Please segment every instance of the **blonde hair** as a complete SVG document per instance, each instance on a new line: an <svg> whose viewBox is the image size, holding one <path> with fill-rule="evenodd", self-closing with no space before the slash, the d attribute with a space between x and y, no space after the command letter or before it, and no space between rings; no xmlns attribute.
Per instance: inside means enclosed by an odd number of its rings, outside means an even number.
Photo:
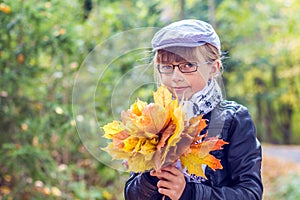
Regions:
<svg viewBox="0 0 300 200"><path fill-rule="evenodd" d="M207 62L211 63L217 60L219 60L220 64L220 67L221 73L223 69L221 61L221 56L217 48L207 43L203 45L195 47L170 47L163 49L157 50L154 57L154 78L157 85L161 85L161 76L157 68L157 64L160 63L185 62L193 61L202 62Z"/></svg>

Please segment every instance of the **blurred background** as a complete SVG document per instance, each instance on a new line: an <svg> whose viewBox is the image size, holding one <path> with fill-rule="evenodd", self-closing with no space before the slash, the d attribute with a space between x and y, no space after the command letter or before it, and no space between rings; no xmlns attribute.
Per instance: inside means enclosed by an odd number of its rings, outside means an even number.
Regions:
<svg viewBox="0 0 300 200"><path fill-rule="evenodd" d="M72 93L74 81L82 62L95 47L116 33L140 27L161 27L174 21L186 18L200 19L212 23L220 37L225 58L223 80L225 85L227 99L236 101L248 107L257 127L257 136L263 144L263 179L265 187L264 199L300 199L300 111L299 99L300 95L300 0L253 0L249 1L215 0L167 0L163 1L155 0L54 0L50 1L32 0L0 0L0 199L85 199L116 200L123 199L123 187L128 174L109 168L91 156L82 143L76 131L76 122L72 113ZM105 76L96 96L96 111L99 121L113 119L109 104L113 78ZM136 60L136 55L127 56L126 62L114 64L120 67L112 76L120 77L130 69ZM152 91L142 93L148 96Z"/></svg>

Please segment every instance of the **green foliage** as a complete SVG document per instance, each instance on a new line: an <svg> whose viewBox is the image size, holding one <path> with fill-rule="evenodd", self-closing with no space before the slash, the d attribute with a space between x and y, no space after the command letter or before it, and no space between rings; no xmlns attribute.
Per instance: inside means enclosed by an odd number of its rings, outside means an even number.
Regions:
<svg viewBox="0 0 300 200"><path fill-rule="evenodd" d="M74 80L84 59L94 48L116 33L140 27L160 27L166 23L179 19L180 5L175 0L161 1L136 0L132 1L86 0L65 1L55 0L44 1L32 0L0 0L0 199L122 199L122 191L127 174L120 173L100 163L87 152L76 132L76 121L72 115L72 109L80 109L80 106L72 107L72 93ZM279 143L299 142L299 103L299 50L300 42L298 34L300 26L294 25L298 23L300 4L295 1L284 2L279 1L236 1L222 0L216 2L216 13L217 29L223 44L223 50L228 51L230 59L225 63L225 80L227 91L227 96L247 105L253 113L258 129L259 136L266 141L271 141ZM95 91L95 107L98 120L102 123L112 120L112 108L110 104L111 92L115 85L120 83L125 74L131 74L126 84L134 84L133 80L139 73L129 73L133 66L145 64L144 58L149 58L137 51L124 55L110 63L113 70L108 70ZM186 18L209 19L208 1L187 0L184 5ZM138 97L145 101L149 101L154 85L144 85L130 94L129 105ZM104 50L110 54L111 47ZM96 147L99 141L94 141ZM83 93L81 99L86 98Z"/></svg>
<svg viewBox="0 0 300 200"><path fill-rule="evenodd" d="M294 139L298 137L293 130L296 125L295 120L299 114L299 105L297 101L300 96L299 86L300 82L299 77L299 65L300 61L298 56L299 52L300 42L298 34L299 30L299 26L293 25L300 16L296 10L299 10L300 4L296 1L287 2L275 1L235 1L235 2L224 0L218 8L217 17L219 24L219 32L223 41L223 50L229 51L230 61L224 66L229 68L229 73L225 73L226 89L228 97L248 105L253 115L258 128L258 136L263 140L267 142L280 143L300 143Z"/></svg>
<svg viewBox="0 0 300 200"><path fill-rule="evenodd" d="M159 23L158 16L159 11L157 7L158 1L113 2L107 1L96 2L91 0L88 9L84 4L88 1L62 1L56 0L46 1L30 0L26 1L20 0L13 1L5 0L0 2L0 117L0 198L9 199L120 199L122 195L123 182L118 183L121 177L127 177L129 174L121 174L101 164L87 152L76 132L72 111L71 99L74 79L85 56L97 45L115 33L132 28L144 26L155 26ZM100 119L111 117L111 112L105 100L110 95L111 83L108 78L107 88L97 99ZM129 68L134 61L134 58L130 58L124 68ZM121 70L111 77L122 75Z"/></svg>

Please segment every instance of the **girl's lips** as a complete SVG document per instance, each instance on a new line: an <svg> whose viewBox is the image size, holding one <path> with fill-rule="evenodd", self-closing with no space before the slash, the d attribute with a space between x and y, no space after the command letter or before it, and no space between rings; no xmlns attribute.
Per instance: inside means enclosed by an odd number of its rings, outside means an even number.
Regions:
<svg viewBox="0 0 300 200"><path fill-rule="evenodd" d="M173 89L177 92L175 93L180 93L187 89L189 87L173 87Z"/></svg>

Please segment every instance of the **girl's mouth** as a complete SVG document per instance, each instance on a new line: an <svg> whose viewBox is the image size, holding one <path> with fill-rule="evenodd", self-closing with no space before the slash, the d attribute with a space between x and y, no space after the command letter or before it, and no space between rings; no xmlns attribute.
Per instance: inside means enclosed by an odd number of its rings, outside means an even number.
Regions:
<svg viewBox="0 0 300 200"><path fill-rule="evenodd" d="M174 91L177 93L181 93L185 91L188 87L173 87Z"/></svg>

